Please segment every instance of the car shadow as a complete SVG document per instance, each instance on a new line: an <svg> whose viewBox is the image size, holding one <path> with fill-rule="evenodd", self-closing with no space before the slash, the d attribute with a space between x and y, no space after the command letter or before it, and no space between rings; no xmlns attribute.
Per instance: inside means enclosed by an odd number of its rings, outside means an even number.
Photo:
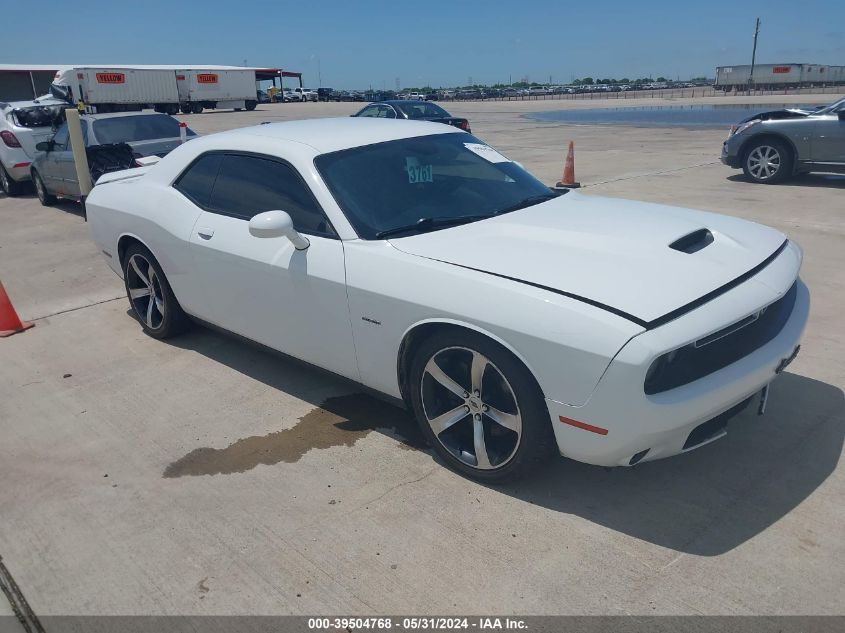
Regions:
<svg viewBox="0 0 845 633"><path fill-rule="evenodd" d="M808 174L800 174L788 179L776 186L780 187L812 187L835 188L845 189L845 175L824 173L812 173ZM735 182L749 183L743 174L734 174L727 177L728 181Z"/></svg>
<svg viewBox="0 0 845 633"><path fill-rule="evenodd" d="M48 206L48 208L62 211L85 219L85 212L83 206L79 203L64 199L59 199L53 204ZM37 194L33 190L11 197L7 196L2 192L0 192L0 199L21 200L31 200L38 201Z"/></svg>
<svg viewBox="0 0 845 633"><path fill-rule="evenodd" d="M680 552L704 556L719 555L736 548L784 517L802 502L831 475L840 460L845 434L845 397L841 389L821 381L785 372L773 383L765 416L757 416L754 405L730 422L727 437L690 453L629 468L604 468L556 458L515 484L487 486L493 491L563 514L575 515L618 532ZM414 420L406 410L365 393L360 385L236 337L198 326L186 335L166 342L184 349L190 349L267 385L310 403L331 415L324 421L338 437L333 441L350 445L344 433L378 432L397 440L402 448L422 449L440 463L434 452L425 446ZM326 448L325 432L309 426L315 437L313 448ZM305 455L309 446L296 446L297 456ZM273 463L292 460L283 455ZM339 394L327 399L325 393Z"/></svg>

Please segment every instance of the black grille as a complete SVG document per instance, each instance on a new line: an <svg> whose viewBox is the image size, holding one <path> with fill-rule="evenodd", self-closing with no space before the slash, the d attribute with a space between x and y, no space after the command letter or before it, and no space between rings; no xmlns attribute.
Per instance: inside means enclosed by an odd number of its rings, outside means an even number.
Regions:
<svg viewBox="0 0 845 633"><path fill-rule="evenodd" d="M745 400L719 415L697 426L689 435L683 447L684 450L697 446L719 435L727 426L729 420L743 411L750 402L752 398L748 398Z"/></svg>
<svg viewBox="0 0 845 633"><path fill-rule="evenodd" d="M660 356L652 364L647 373L644 388L646 394L654 394L669 390L692 382L717 371L743 358L775 338L787 322L793 310L797 294L797 281L783 297L769 306L754 320L747 318L686 346Z"/></svg>

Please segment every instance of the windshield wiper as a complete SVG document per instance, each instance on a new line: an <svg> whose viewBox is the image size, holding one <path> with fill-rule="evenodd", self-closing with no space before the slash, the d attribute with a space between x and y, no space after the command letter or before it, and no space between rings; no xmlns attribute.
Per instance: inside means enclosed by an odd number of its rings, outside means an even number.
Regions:
<svg viewBox="0 0 845 633"><path fill-rule="evenodd" d="M494 215L499 215L529 207L558 197L566 192L550 192L550 193L535 195L524 199L518 203L504 208L497 211Z"/></svg>
<svg viewBox="0 0 845 633"><path fill-rule="evenodd" d="M413 224L391 228L376 233L375 237L380 239L386 237L397 234L416 231L419 232L434 228L460 225L492 217L496 214L480 214L473 215L450 217L446 216L442 217L427 217L421 218Z"/></svg>

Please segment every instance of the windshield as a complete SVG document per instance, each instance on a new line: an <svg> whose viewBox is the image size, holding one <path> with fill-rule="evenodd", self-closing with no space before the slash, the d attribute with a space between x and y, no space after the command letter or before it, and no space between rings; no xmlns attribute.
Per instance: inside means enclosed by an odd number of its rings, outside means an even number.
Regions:
<svg viewBox="0 0 845 633"><path fill-rule="evenodd" d="M179 121L165 114L152 114L148 115L135 115L95 119L93 123L94 134L99 144L127 143L152 140L175 138L180 136L179 127ZM196 136L196 134L188 127L187 136Z"/></svg>
<svg viewBox="0 0 845 633"><path fill-rule="evenodd" d="M446 118L450 116L447 112L438 106L428 102L414 102L398 104L398 106L411 119Z"/></svg>
<svg viewBox="0 0 845 633"><path fill-rule="evenodd" d="M69 87L61 85L51 84L50 89L50 94L54 97L61 100L69 102L71 101L70 92Z"/></svg>
<svg viewBox="0 0 845 633"><path fill-rule="evenodd" d="M417 230L430 230L445 225L448 218L480 218L507 212L545 200L557 195L520 167L471 135L458 132L411 138L380 143L322 155L314 159L317 168L356 231L363 239L376 239L377 235L407 226L409 234ZM428 219L438 222L418 224Z"/></svg>
<svg viewBox="0 0 845 633"><path fill-rule="evenodd" d="M15 122L21 127L31 128L44 127L51 127L60 119L63 108L60 106L32 106L34 107L16 108L13 112Z"/></svg>
<svg viewBox="0 0 845 633"><path fill-rule="evenodd" d="M815 112L819 114L822 113L835 112L844 107L845 105L845 98L843 98L826 107L820 109Z"/></svg>

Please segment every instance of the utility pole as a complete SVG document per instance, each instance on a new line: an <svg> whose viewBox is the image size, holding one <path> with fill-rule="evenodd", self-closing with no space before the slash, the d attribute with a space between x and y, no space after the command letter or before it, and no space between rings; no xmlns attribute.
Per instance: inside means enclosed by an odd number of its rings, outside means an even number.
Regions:
<svg viewBox="0 0 845 633"><path fill-rule="evenodd" d="M759 16L756 20L756 24L755 29L753 40L753 47L751 65L750 73L749 78L749 89L753 89L754 78L753 80L756 58L756 52L758 37L760 26L760 20Z"/></svg>

